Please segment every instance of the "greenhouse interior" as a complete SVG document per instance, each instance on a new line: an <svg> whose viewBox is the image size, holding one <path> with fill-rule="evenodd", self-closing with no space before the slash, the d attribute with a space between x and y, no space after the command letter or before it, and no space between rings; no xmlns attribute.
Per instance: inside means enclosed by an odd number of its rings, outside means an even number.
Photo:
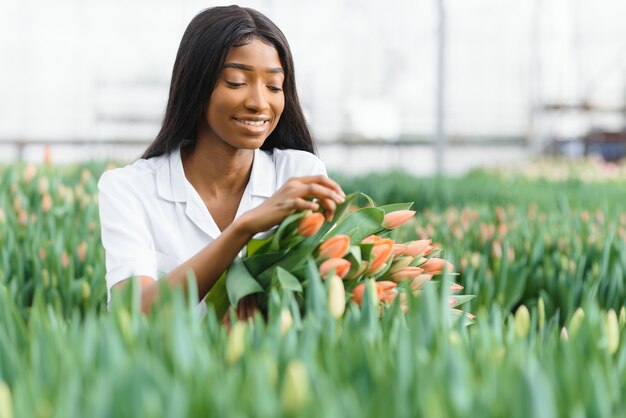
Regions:
<svg viewBox="0 0 626 418"><path fill-rule="evenodd" d="M626 417L626 119L626 3L622 0L475 0L391 1L355 0L252 0L241 3L189 0L80 1L7 0L0 9L0 418L71 417Z"/></svg>

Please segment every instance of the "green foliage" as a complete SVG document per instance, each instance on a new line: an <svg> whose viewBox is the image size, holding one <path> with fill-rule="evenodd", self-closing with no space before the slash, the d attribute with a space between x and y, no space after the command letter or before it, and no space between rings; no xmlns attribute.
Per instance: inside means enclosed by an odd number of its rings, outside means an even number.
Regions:
<svg viewBox="0 0 626 418"><path fill-rule="evenodd" d="M426 236L443 245L445 258L453 261L461 275L454 278L476 297L462 305L477 316L472 326L448 322L448 286L427 285L418 299L409 294L409 312L403 315L398 299L381 313L365 295L363 309L351 303L340 321L328 313L327 286L312 260L300 267L305 278L308 313L300 319L289 270L275 271L276 288L270 292L267 320L259 316L247 324L238 323L228 332L213 308L204 319L197 318L197 295L164 289L160 301L148 315L140 314L138 285L128 286L107 313L103 252L100 246L96 183L104 164L75 167L29 168L19 165L0 168L0 416L8 411L6 399L10 398L12 417L195 417L199 416L312 417L497 417L626 416L626 405L621 392L626 383L626 322L624 273L626 269L626 219L622 183L546 182L476 173L460 179L416 179L399 173L341 180L346 191L363 190L378 204L415 201L416 222L391 233L398 242ZM220 280L219 304L229 302L225 280ZM47 192L52 200L49 208L44 198ZM351 249L354 258L361 252Z"/></svg>

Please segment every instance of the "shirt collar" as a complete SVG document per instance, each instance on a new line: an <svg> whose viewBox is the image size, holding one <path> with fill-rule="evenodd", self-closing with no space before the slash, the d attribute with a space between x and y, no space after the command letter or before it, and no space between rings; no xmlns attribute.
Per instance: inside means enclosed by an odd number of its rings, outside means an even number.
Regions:
<svg viewBox="0 0 626 418"><path fill-rule="evenodd" d="M180 153L179 147L167 156L162 156L157 166L156 181L157 179L157 188L159 196L167 200L177 202L183 202L187 201L187 180L185 176ZM250 194L255 196L270 197L276 190L276 170L273 159L272 154L256 148L249 183L249 190Z"/></svg>
<svg viewBox="0 0 626 418"><path fill-rule="evenodd" d="M249 183L250 194L255 196L270 197L276 190L276 170L273 158L271 153L256 148Z"/></svg>

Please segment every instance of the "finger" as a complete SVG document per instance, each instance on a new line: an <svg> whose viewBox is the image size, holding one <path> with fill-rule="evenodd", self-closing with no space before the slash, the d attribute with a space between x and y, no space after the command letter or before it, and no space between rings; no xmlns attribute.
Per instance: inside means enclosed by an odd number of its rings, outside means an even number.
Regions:
<svg viewBox="0 0 626 418"><path fill-rule="evenodd" d="M310 183L305 185L303 190L301 189L297 190L296 193L303 193L302 197L313 197L321 199L331 199L338 203L343 203L344 197L339 194L334 190L325 186L318 184L314 183Z"/></svg>
<svg viewBox="0 0 626 418"><path fill-rule="evenodd" d="M316 183L332 189L341 196L345 197L345 194L339 184L333 180L325 176L321 175L315 176L307 176L296 178L300 181L305 184Z"/></svg>
<svg viewBox="0 0 626 418"><path fill-rule="evenodd" d="M292 209L296 211L299 210L308 210L317 211L319 208L319 203L309 201L303 198L295 198L290 201L290 205Z"/></svg>
<svg viewBox="0 0 626 418"><path fill-rule="evenodd" d="M325 217L329 222L333 219L336 208L336 204L333 200L327 199L322 199L322 204L324 208L324 213Z"/></svg>

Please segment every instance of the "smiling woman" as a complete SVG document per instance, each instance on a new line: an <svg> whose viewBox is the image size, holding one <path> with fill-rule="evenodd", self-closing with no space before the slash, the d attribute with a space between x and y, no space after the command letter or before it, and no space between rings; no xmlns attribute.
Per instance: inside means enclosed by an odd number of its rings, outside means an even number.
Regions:
<svg viewBox="0 0 626 418"><path fill-rule="evenodd" d="M204 10L193 19L183 35L174 66L168 102L161 130L142 157L129 166L104 173L98 184L103 245L106 253L106 277L109 298L132 277L138 277L141 285L142 309L148 312L158 294L157 280L166 280L171 287L184 286L188 271L195 274L199 297L204 297L243 247L254 235L270 229L296 210L317 209L322 204L327 218L331 219L337 203L343 201L344 193L335 182L327 178L324 165L315 155L314 143L305 122L296 90L291 52L282 32L265 16L252 9L229 6ZM238 308L239 317L248 317L255 310L255 300L247 297Z"/></svg>

